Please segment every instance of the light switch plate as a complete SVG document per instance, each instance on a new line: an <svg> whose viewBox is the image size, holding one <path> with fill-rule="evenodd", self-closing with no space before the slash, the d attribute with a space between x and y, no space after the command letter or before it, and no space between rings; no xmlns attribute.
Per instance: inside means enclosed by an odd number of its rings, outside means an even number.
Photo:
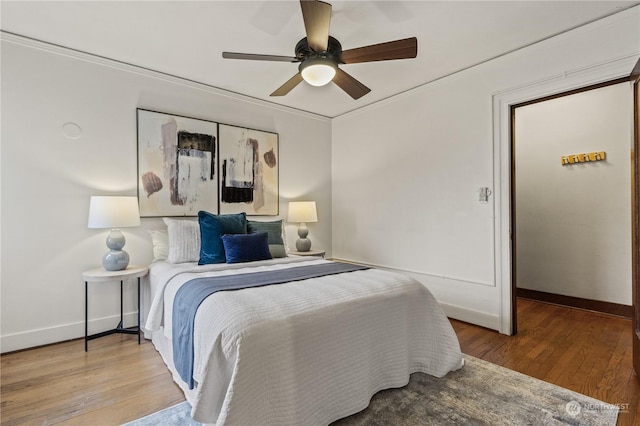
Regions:
<svg viewBox="0 0 640 426"><path fill-rule="evenodd" d="M479 190L479 202L482 203L488 203L488 198L491 194L492 193L490 189L487 187L481 187Z"/></svg>

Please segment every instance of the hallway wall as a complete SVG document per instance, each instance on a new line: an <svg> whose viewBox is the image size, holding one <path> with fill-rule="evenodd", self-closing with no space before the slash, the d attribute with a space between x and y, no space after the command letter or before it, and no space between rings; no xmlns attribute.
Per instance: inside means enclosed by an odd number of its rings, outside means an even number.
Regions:
<svg viewBox="0 0 640 426"><path fill-rule="evenodd" d="M626 82L517 108L515 114L516 245L517 279L518 287L580 298L631 305L631 167L630 148L632 143L633 105L631 84ZM604 150L606 161L561 165L561 156Z"/></svg>

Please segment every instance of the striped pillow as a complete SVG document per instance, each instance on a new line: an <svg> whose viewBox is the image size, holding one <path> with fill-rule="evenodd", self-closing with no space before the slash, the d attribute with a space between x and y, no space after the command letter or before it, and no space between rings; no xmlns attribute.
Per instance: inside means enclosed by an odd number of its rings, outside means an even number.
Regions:
<svg viewBox="0 0 640 426"><path fill-rule="evenodd" d="M200 256L200 231L198 222L189 220L179 220L167 218L163 218L168 230L168 240L169 246L168 251L167 262L172 263L197 262Z"/></svg>

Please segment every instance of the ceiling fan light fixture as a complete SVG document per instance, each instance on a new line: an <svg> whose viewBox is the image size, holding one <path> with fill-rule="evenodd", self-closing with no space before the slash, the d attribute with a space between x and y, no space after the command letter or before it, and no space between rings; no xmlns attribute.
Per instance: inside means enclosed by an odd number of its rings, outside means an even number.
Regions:
<svg viewBox="0 0 640 426"><path fill-rule="evenodd" d="M416 58L418 53L417 38L413 37L354 48L344 51L340 42L329 34L332 6L325 1L317 0L300 0L306 36L295 45L295 56L291 57L287 56L228 52L222 52L223 58L300 63L297 73L273 92L269 96L284 96L304 81L314 86L323 86L333 81L336 85L355 100L359 99L372 90L339 67L339 64L348 64Z"/></svg>
<svg viewBox="0 0 640 426"><path fill-rule="evenodd" d="M315 57L317 58L310 58L301 63L299 70L304 80L308 83L314 86L323 86L332 81L336 73L337 64L333 60L325 58Z"/></svg>

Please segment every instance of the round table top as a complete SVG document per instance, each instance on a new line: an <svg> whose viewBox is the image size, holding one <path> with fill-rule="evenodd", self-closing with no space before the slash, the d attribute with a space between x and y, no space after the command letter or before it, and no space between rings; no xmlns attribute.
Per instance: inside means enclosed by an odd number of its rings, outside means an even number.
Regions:
<svg viewBox="0 0 640 426"><path fill-rule="evenodd" d="M90 281L94 282L99 281L107 281L120 280L130 278L135 278L144 276L148 273L149 267L137 265L129 265L126 269L118 271L106 271L103 267L91 269L83 272L82 276L85 281Z"/></svg>
<svg viewBox="0 0 640 426"><path fill-rule="evenodd" d="M317 249L312 249L310 250L305 252L295 251L290 251L289 254L291 254L299 256L324 256L326 252L325 250Z"/></svg>

